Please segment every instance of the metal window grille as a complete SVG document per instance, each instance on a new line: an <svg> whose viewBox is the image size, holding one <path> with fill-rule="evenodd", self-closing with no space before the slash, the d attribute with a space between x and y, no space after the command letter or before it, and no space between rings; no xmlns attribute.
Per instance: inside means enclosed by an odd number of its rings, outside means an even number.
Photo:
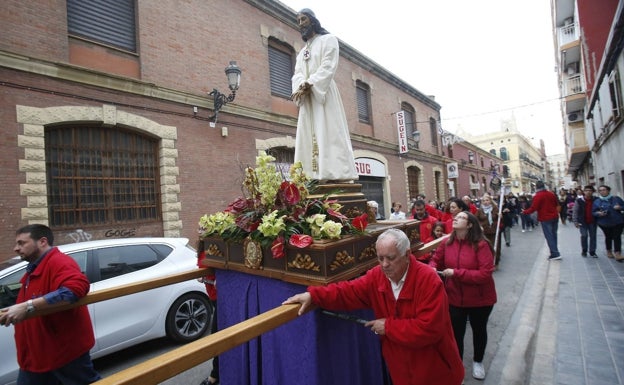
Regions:
<svg viewBox="0 0 624 385"><path fill-rule="evenodd" d="M274 147L267 150L267 153L275 158L275 164L277 169L282 175L286 179L290 178L289 177L290 168L294 162L294 149L285 147Z"/></svg>
<svg viewBox="0 0 624 385"><path fill-rule="evenodd" d="M82 37L96 41L132 52L136 52L136 37L135 4L135 0L118 0L114 1L104 0L92 0L88 1L78 0L67 0L67 16L68 30L69 34Z"/></svg>
<svg viewBox="0 0 624 385"><path fill-rule="evenodd" d="M419 188L420 170L414 166L410 166L407 170L408 181L409 197L416 197L420 193Z"/></svg>
<svg viewBox="0 0 624 385"><path fill-rule="evenodd" d="M122 224L161 220L160 199L159 161L157 141L138 134L120 130L98 127L56 127L45 130L45 139L49 216L51 225L57 227Z"/></svg>

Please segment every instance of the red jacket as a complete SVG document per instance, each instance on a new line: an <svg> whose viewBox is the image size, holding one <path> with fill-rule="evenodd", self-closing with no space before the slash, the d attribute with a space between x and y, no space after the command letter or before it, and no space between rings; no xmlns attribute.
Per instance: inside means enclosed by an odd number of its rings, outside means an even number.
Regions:
<svg viewBox="0 0 624 385"><path fill-rule="evenodd" d="M409 266L404 285L396 301L389 281L382 271L379 265L371 269L363 276L353 280L341 282L324 287L317 286L308 288L314 304L330 310L349 310L372 308L376 319L385 318L385 335L380 336L383 356L388 367L394 385L458 385L462 382L464 374L463 364L458 352L451 325L447 299L442 282L434 271L411 256Z"/></svg>
<svg viewBox="0 0 624 385"><path fill-rule="evenodd" d="M537 191L534 196L530 207L522 212L525 214L530 214L537 211L537 219L541 222L555 219L559 220L559 213L560 205L557 196L553 192L543 189Z"/></svg>
<svg viewBox="0 0 624 385"><path fill-rule="evenodd" d="M489 243L484 240L480 241L476 251L468 241L455 239L450 245L445 240L438 246L429 265L439 270L450 268L455 270L453 276L446 278L445 284L450 304L456 307L480 307L493 305L497 300L495 285L492 275L494 268L493 254Z"/></svg>
<svg viewBox="0 0 624 385"><path fill-rule="evenodd" d="M18 362L21 369L33 372L45 372L60 368L87 352L94 346L95 340L91 322L87 306L80 306L75 308L52 314L28 319L15 325L15 336ZM33 298L40 297L64 286L74 293L79 298L84 297L91 287L88 280L74 260L53 247L29 276L27 272L21 280L22 286L17 298L17 303L21 303Z"/></svg>
<svg viewBox="0 0 624 385"><path fill-rule="evenodd" d="M427 215L424 219L420 219L416 218L416 220L420 221L419 228L419 236L421 242L426 243L433 241L434 237L432 231L435 224L438 220L434 217Z"/></svg>

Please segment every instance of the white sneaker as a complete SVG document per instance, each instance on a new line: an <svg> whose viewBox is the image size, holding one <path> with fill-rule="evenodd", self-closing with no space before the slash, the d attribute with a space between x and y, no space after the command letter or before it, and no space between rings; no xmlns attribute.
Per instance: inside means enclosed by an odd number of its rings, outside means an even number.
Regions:
<svg viewBox="0 0 624 385"><path fill-rule="evenodd" d="M478 362L473 362L473 366L472 375L475 379L482 380L485 378L485 370L482 363Z"/></svg>
<svg viewBox="0 0 624 385"><path fill-rule="evenodd" d="M523 228L522 233L523 233L527 230L525 230Z"/></svg>

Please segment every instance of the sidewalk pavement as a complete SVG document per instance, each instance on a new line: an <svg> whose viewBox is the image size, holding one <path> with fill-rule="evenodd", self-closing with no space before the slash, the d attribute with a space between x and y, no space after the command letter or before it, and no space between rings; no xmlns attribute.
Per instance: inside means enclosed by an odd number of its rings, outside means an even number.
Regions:
<svg viewBox="0 0 624 385"><path fill-rule="evenodd" d="M558 261L547 261L549 252L545 243L539 252L518 307L514 333L505 337L510 339L510 350L506 357L496 357L492 365L498 364L503 365L501 376L497 380L498 384L513 385L527 384L534 385L554 384L577 385L624 385L624 265L606 257L604 238L599 228L598 237L597 258L581 256L580 238L579 231L570 223L563 225L559 223L558 244L563 259Z"/></svg>

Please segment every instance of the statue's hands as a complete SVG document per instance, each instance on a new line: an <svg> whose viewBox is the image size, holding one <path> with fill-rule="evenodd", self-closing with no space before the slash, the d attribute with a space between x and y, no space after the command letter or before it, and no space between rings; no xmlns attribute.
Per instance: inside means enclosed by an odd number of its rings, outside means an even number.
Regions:
<svg viewBox="0 0 624 385"><path fill-rule="evenodd" d="M311 93L311 89L313 85L307 82L304 82L304 83L300 85L298 89L291 96L291 100L293 100L298 105L305 100L305 97L309 95Z"/></svg>

